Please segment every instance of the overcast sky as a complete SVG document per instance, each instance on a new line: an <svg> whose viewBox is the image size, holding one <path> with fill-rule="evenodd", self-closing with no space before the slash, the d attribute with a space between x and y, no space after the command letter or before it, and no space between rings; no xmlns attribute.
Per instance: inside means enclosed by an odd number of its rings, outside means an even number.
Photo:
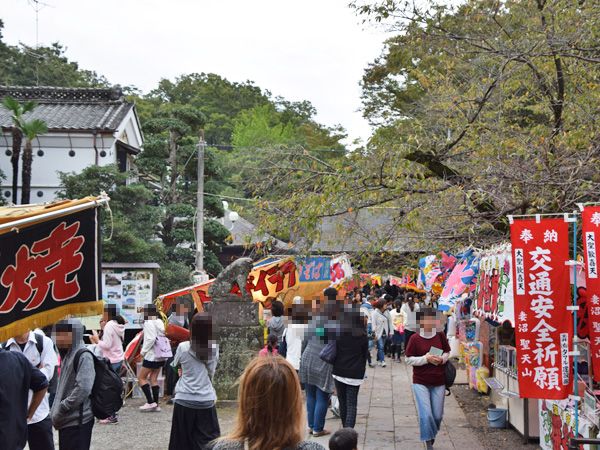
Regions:
<svg viewBox="0 0 600 450"><path fill-rule="evenodd" d="M46 44L58 41L67 47L67 57L79 62L82 68L94 70L108 78L111 83L136 86L146 93L162 78L171 78L190 72L214 72L233 81L253 80L260 87L291 100L310 100L318 111L317 120L327 125L342 124L348 131L350 138L368 139L371 129L358 111L361 105L359 82L366 65L380 54L386 35L361 21L347 5L350 0L146 0L42 0L48 5L39 10L39 43ZM0 16L5 22L4 39L11 44L22 43L36 45L34 0L1 0Z"/></svg>

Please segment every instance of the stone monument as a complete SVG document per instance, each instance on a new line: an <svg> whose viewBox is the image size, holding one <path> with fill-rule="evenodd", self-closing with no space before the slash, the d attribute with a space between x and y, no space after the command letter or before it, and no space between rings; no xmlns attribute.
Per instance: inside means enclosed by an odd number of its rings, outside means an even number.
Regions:
<svg viewBox="0 0 600 450"><path fill-rule="evenodd" d="M208 295L212 298L212 303L206 304L206 310L212 313L216 328L216 338L220 348L220 356L213 384L220 400L233 400L237 398L237 381L250 359L256 356L263 343L263 330L259 322L258 311L258 303L252 302L252 296L246 291L246 282L253 263L250 258L240 258L225 268L217 277L209 289ZM230 293L236 284L239 288L242 296Z"/></svg>

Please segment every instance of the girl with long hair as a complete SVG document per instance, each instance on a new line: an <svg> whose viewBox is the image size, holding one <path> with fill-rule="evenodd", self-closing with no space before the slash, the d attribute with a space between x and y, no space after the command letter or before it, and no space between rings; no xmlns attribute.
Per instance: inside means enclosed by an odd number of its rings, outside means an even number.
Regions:
<svg viewBox="0 0 600 450"><path fill-rule="evenodd" d="M250 361L241 377L239 386L237 419L233 429L229 434L215 443L213 450L326 450L319 443L304 440L306 422L300 385L296 371L286 360L279 356L266 358L258 357Z"/></svg>
<svg viewBox="0 0 600 450"><path fill-rule="evenodd" d="M216 368L219 354L218 345L214 341L212 316L208 313L202 312L194 315L190 323L190 340L183 342L178 346L176 354L171 365L174 369L181 370L182 374L175 387L174 406L169 446L170 450L186 449L195 450L204 450L209 443L220 436L220 430L215 403L217 398L212 382Z"/></svg>

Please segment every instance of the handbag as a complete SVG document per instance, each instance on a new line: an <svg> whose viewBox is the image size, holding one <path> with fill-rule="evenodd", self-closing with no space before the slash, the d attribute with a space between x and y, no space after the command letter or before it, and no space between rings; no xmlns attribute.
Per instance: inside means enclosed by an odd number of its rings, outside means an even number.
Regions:
<svg viewBox="0 0 600 450"><path fill-rule="evenodd" d="M334 364L336 357L337 352L336 341L332 340L327 343L324 348L320 351L319 356L323 361L330 364Z"/></svg>
<svg viewBox="0 0 600 450"><path fill-rule="evenodd" d="M331 395L331 410L335 417L339 418L341 417L340 412L340 408L339 399L337 395Z"/></svg>
<svg viewBox="0 0 600 450"><path fill-rule="evenodd" d="M448 360L445 365L445 386L447 393L446 395L450 395L450 391L449 388L453 385L456 378L456 369L454 365Z"/></svg>
<svg viewBox="0 0 600 450"><path fill-rule="evenodd" d="M155 341L153 348L154 354L156 358L161 359L167 359L173 356L173 355L169 339L165 336L158 336Z"/></svg>
<svg viewBox="0 0 600 450"><path fill-rule="evenodd" d="M279 345L277 351L278 349L278 354L284 358L286 358L287 354L287 342L286 337L287 329L285 329L283 334L281 343Z"/></svg>

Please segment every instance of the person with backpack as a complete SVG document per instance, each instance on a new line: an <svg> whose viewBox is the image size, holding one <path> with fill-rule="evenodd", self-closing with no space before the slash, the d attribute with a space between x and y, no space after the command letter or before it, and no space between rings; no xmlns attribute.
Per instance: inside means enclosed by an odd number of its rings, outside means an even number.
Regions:
<svg viewBox="0 0 600 450"><path fill-rule="evenodd" d="M219 349L213 334L213 320L210 314L204 312L193 315L190 325L190 340L183 342L179 345L172 364L173 369L180 369L182 374L175 387L174 407L169 445L170 450L186 449L193 450L202 450L206 448L207 444L220 436L220 430L215 403L217 399L215 390L212 383L219 356Z"/></svg>
<svg viewBox="0 0 600 450"><path fill-rule="evenodd" d="M54 426L59 432L59 450L88 450L90 446L94 420L92 409L91 396L96 374L95 367L95 359L92 353L86 349L83 340L84 327L78 319L67 319L57 323L54 330L55 342L61 356L61 370L56 395L51 411L51 418Z"/></svg>
<svg viewBox="0 0 600 450"><path fill-rule="evenodd" d="M1 347L6 350L21 353L28 359L32 366L40 370L49 382L55 375L55 369L58 363L56 352L54 350L54 343L39 330L39 332L29 331L23 334L10 339ZM27 440L30 450L54 450L54 444L52 424L50 416L49 396L46 394L33 416L29 421L27 427ZM33 391L29 390L29 402L30 404L33 396Z"/></svg>
<svg viewBox="0 0 600 450"><path fill-rule="evenodd" d="M416 313L418 332L411 337L405 352L407 364L413 366L413 391L416 401L419 419L420 437L421 441L425 442L428 450L432 449L442 421L446 386L446 373L445 366L448 362L450 348L439 318L434 310L430 308L423 308Z"/></svg>
<svg viewBox="0 0 600 450"><path fill-rule="evenodd" d="M117 306L112 304L107 304L104 308L103 319L105 322L101 340L95 332L90 338L91 342L97 345L103 356L109 361L111 368L119 377L124 359L123 343L125 328L125 321L121 316L117 314ZM118 424L118 418L115 410L108 418L100 420L99 424Z"/></svg>
<svg viewBox="0 0 600 450"><path fill-rule="evenodd" d="M157 347L158 339L165 339L165 327L163 322L160 318L155 304L144 305L143 342L141 352L143 359L142 367L138 375L138 383L146 398L147 402L138 409L143 412L158 412L162 409L158 406L159 400L159 391L158 376L166 361L169 356L162 356L157 354L158 349Z"/></svg>
<svg viewBox="0 0 600 450"><path fill-rule="evenodd" d="M332 328L337 317L339 306L332 291L328 289L324 292L327 299L320 312L317 313L308 326L302 345L302 350L299 369L300 382L303 383L306 393L306 407L309 431L314 437L318 437L330 434L328 430L324 429L326 416L330 399L335 387L332 375L333 366L321 358L320 354L327 344L328 340L328 329Z"/></svg>

